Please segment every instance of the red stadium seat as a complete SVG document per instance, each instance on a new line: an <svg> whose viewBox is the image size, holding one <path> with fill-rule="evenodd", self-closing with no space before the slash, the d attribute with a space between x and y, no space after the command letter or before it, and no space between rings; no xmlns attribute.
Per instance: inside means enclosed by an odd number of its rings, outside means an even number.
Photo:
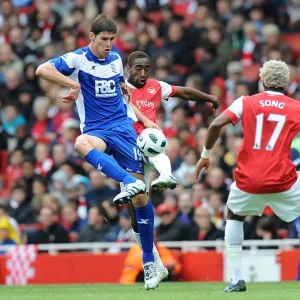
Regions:
<svg viewBox="0 0 300 300"><path fill-rule="evenodd" d="M244 66L243 65L242 76L250 82L253 82L258 79L259 74L259 70L261 66L258 64L256 63L248 66Z"/></svg>
<svg viewBox="0 0 300 300"><path fill-rule="evenodd" d="M293 51L296 57L297 61L299 61L300 59L300 34L282 34L281 36L282 40L289 44Z"/></svg>
<svg viewBox="0 0 300 300"><path fill-rule="evenodd" d="M156 27L159 26L162 20L162 16L161 12L157 11L159 12L151 12L147 13L147 18L153 22L153 23Z"/></svg>
<svg viewBox="0 0 300 300"><path fill-rule="evenodd" d="M8 152L6 151L0 151L0 174L5 174L5 171L7 167L8 163Z"/></svg>

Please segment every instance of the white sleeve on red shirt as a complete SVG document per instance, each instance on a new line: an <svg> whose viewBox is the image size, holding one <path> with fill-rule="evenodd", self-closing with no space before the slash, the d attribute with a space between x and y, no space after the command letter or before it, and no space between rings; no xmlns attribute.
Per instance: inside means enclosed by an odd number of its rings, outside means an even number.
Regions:
<svg viewBox="0 0 300 300"><path fill-rule="evenodd" d="M240 121L242 117L243 109L243 102L244 96L241 96L232 103L223 113L229 117L234 125Z"/></svg>
<svg viewBox="0 0 300 300"><path fill-rule="evenodd" d="M168 100L168 98L172 96L176 91L176 87L171 85L167 83L162 81L158 81L158 82L160 85L162 89L162 99L164 100Z"/></svg>

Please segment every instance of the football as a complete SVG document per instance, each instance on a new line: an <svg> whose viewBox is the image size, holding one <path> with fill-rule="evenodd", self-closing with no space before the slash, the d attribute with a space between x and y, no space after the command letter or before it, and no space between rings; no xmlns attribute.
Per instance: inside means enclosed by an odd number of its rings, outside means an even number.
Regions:
<svg viewBox="0 0 300 300"><path fill-rule="evenodd" d="M140 134L137 139L137 144L140 150L145 156L150 157L156 156L164 151L166 146L166 140L165 136L162 132L157 129L153 128L145 128Z"/></svg>

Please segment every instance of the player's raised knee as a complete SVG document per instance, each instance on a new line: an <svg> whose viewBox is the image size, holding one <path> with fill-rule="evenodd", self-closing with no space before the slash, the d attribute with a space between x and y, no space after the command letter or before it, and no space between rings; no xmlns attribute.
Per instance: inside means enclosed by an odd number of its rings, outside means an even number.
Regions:
<svg viewBox="0 0 300 300"><path fill-rule="evenodd" d="M93 148L89 140L87 135L81 135L76 138L76 139L74 147L76 151L80 153L80 154L85 156L89 151Z"/></svg>

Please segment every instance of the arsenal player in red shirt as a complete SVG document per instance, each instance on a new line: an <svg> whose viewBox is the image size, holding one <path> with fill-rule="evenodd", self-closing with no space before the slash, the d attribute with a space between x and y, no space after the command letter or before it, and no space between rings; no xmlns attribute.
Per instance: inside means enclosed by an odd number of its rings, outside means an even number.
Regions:
<svg viewBox="0 0 300 300"><path fill-rule="evenodd" d="M151 64L149 56L144 52L140 51L136 51L131 53L128 58L127 69L129 76L126 82L128 90L131 95L131 100L136 107L140 110L142 114L155 123L157 123L156 114L156 109L162 100L168 100L168 98L172 96L181 98L188 101L189 100L201 102L210 102L215 110L219 105L219 100L214 96L209 95L195 89L181 86L173 86L161 81L154 79L148 79ZM154 157L145 157L145 163L144 168L147 187L149 190L149 175L153 165L160 174L159 178L153 181L151 186L155 189L169 188L174 189L178 184L177 180L172 174L170 161L164 152ZM144 123L136 122L134 126L138 135L145 129Z"/></svg>
<svg viewBox="0 0 300 300"><path fill-rule="evenodd" d="M261 216L266 206L270 207L278 217L287 222L291 222L300 215L300 178L291 159L291 153L290 149L292 140L298 133L300 129L300 107L299 102L283 94L289 83L290 72L288 66L282 61L271 60L266 62L260 70L260 77L264 86L264 92L251 96L243 96L234 101L231 106L210 125L204 149L195 171L195 180L197 180L201 169L210 167L209 154L219 136L223 127L230 123L235 124L241 120L244 131L244 139L240 149L237 161L237 167L234 174L236 181L232 184L227 203L229 213L226 221L225 238L229 265L233 271L231 284L225 289L225 292L238 291L246 291L246 286L242 276L242 253L243 231L243 223L245 216L252 215Z"/></svg>

